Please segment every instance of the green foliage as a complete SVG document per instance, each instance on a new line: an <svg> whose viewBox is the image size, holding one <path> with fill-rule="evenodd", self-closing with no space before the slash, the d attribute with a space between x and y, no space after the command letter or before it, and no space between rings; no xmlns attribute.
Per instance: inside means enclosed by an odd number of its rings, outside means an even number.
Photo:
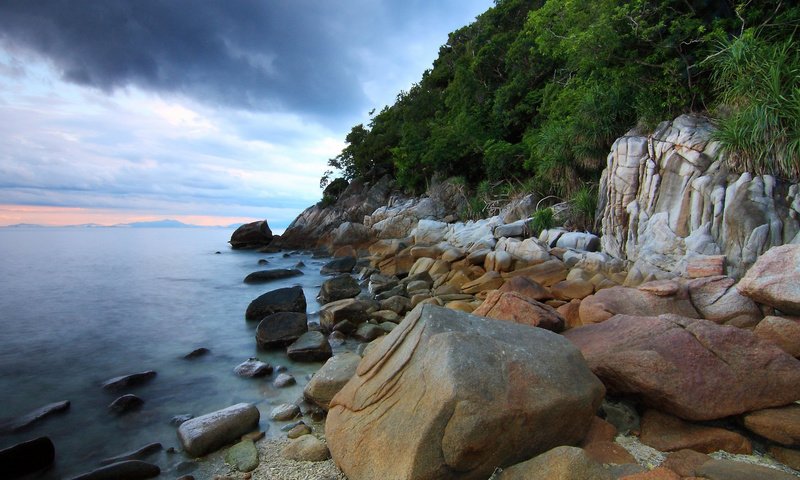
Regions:
<svg viewBox="0 0 800 480"><path fill-rule="evenodd" d="M529 224L530 231L537 235L543 231L553 228L555 224L555 217L553 209L551 207L536 209Z"/></svg>
<svg viewBox="0 0 800 480"><path fill-rule="evenodd" d="M578 230L591 231L595 231L595 219L598 203L598 192L596 186L592 185L582 185L575 193L570 200L569 205L570 217L568 221L569 226Z"/></svg>
<svg viewBox="0 0 800 480"><path fill-rule="evenodd" d="M714 134L727 156L728 163L734 171L776 175L797 182L800 178L800 51L793 39L771 43L758 38L755 31L747 30L740 36L728 41L721 42L719 51L709 59L713 66L713 79L723 105L728 108L729 113L719 120L719 130Z"/></svg>
<svg viewBox="0 0 800 480"><path fill-rule="evenodd" d="M720 138L737 168L762 165L754 170L775 171L784 176L797 176L798 141L797 46L792 32L800 23L800 6L780 0L741 1L715 0L498 0L473 23L451 33L432 66L419 81L364 125L356 125L346 137L347 147L329 163L346 178L369 178L392 173L400 186L411 193L422 193L434 176L464 178L467 191L473 189L468 215L489 215L498 199L509 193L496 190L525 181L538 195L574 198L584 194L581 186L597 182L612 141L636 125L649 126L682 113L713 108L719 96L733 115L722 120ZM482 180L494 185L492 195L478 193ZM724 53L714 54L717 41L735 38L723 47ZM762 31L754 44L741 32ZM750 88L758 93L749 98Z"/></svg>

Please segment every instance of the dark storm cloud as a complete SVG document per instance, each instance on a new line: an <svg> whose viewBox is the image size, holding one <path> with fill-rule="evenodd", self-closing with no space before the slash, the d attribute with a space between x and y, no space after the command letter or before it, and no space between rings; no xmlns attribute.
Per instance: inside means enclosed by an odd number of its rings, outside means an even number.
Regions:
<svg viewBox="0 0 800 480"><path fill-rule="evenodd" d="M108 91L131 85L154 91L184 94L208 103L262 111L291 111L327 117L363 110L369 106L357 73L361 68L358 50L362 48L375 51L385 47L384 55L391 56L396 46L385 40L387 30L426 22L426 17L443 15L458 2L434 2L426 6L415 0L402 2L295 0L252 1L136 0L6 0L0 3L0 39L12 48L34 51L51 61L67 81Z"/></svg>

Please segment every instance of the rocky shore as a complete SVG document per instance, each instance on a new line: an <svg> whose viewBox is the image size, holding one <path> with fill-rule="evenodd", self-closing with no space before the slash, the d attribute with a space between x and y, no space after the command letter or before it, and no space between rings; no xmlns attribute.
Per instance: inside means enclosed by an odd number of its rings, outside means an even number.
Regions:
<svg viewBox="0 0 800 480"><path fill-rule="evenodd" d="M203 473L222 479L624 479L787 479L800 477L800 256L798 187L771 178L729 174L718 160L704 120L684 116L645 136L634 132L614 144L601 190L602 236L559 229L534 231L530 220L537 201L531 196L513 199L495 217L458 222L458 189L445 181L420 198L406 198L394 191L388 178L371 185L353 182L334 205L309 207L281 236L273 236L266 221L244 226L232 234L232 247L269 250L304 248L332 258L320 270L329 277L320 287L316 313L300 287L271 289L253 300L244 316L256 325L254 342L262 349L285 351L290 360L325 362L305 386L302 399L262 412L253 404L239 404L186 421L177 430L185 454L210 460ZM276 385L295 380L252 359L239 366L243 375L264 375ZM279 438L266 438L256 428L262 415L283 426ZM267 269L250 276L258 282L297 274ZM149 478L143 465L138 474L119 478Z"/></svg>

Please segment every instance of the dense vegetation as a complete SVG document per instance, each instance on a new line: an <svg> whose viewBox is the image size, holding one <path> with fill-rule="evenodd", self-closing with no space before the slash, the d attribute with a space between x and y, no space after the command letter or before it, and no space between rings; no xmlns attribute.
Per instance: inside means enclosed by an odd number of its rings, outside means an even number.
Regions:
<svg viewBox="0 0 800 480"><path fill-rule="evenodd" d="M579 202L584 210L590 209L594 186L613 140L635 126L647 128L685 112L702 112L717 118L721 125L719 137L735 168L768 172L796 180L800 171L800 61L796 30L800 24L800 8L796 3L771 0L737 2L721 0L498 0L472 24L451 33L433 65L409 91L399 93L395 103L372 115L368 125L356 125L346 137L347 147L328 163L346 178L371 179L390 172L410 192L421 192L432 178L458 176L476 191L502 185L520 186L543 197L550 195ZM321 182L326 185L333 170Z"/></svg>

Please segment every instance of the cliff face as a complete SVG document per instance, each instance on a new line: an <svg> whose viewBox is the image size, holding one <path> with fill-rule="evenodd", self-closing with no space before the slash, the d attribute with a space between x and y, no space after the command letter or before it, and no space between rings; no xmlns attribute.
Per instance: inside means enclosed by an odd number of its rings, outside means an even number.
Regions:
<svg viewBox="0 0 800 480"><path fill-rule="evenodd" d="M709 141L713 127L706 118L684 115L671 122L664 122L651 134L630 133L615 142L609 155L600 188L600 211L602 215L602 247L605 252L615 257L632 262L628 283L637 283L647 279L668 277L683 271L687 261L693 257L725 254L728 275L739 277L753 264L757 257L773 246L800 242L800 187L796 184L787 184L773 177L731 173L724 164L716 142Z"/></svg>

